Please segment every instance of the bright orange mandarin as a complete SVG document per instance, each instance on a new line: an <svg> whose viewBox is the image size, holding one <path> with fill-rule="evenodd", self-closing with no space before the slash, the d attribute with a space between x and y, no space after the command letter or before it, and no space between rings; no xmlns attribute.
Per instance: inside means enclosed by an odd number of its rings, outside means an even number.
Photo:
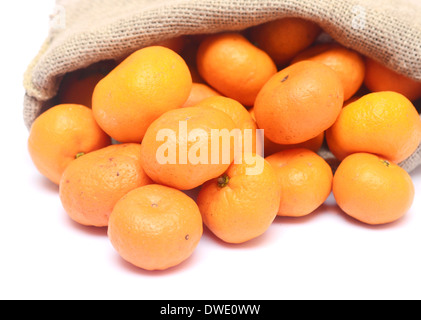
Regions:
<svg viewBox="0 0 421 320"><path fill-rule="evenodd" d="M320 207L328 198L332 190L332 184L333 176L332 169L324 159L312 151L305 149L292 149L273 154L265 159L272 165L276 172L281 185L281 201L278 213L279 216L300 217L310 214Z"/></svg>
<svg viewBox="0 0 421 320"><path fill-rule="evenodd" d="M223 95L236 100L246 106L252 106L258 93L262 87L277 70L275 65L271 58L263 51L252 45L245 37L238 33L223 33L206 37L200 45L197 56L197 63L198 71L205 81Z"/></svg>
<svg viewBox="0 0 421 320"><path fill-rule="evenodd" d="M232 164L225 174L204 184L201 189L197 200L205 225L219 238L224 241L230 243L242 243L258 237L267 231L275 218L279 207L281 194L280 185L275 172L271 165L265 160L259 156L255 156L261 161L252 161L253 154L244 154L244 161L240 164ZM255 174L250 174L247 170L253 168L257 168L261 166L260 171Z"/></svg>
<svg viewBox="0 0 421 320"><path fill-rule="evenodd" d="M131 55L120 64L96 86L93 96L93 110L96 121L111 137L120 142L141 142L146 131L150 124L165 112L181 107L186 101L191 91L192 79L188 67L182 58L175 52L165 47L154 46L141 49Z"/></svg>
<svg viewBox="0 0 421 320"><path fill-rule="evenodd" d="M86 153L102 148L111 144L111 140L102 129L98 126L93 117L91 109L81 105L65 104L53 107L42 114L35 120L31 128L28 140L28 149L32 160L39 172L54 183L58 185L64 170L78 155Z"/></svg>
<svg viewBox="0 0 421 320"><path fill-rule="evenodd" d="M366 74L364 82L365 86L372 92L393 91L401 94L407 97L409 100L414 101L421 98L421 81L416 81L398 73L390 69L378 62L370 58L366 58Z"/></svg>
<svg viewBox="0 0 421 320"><path fill-rule="evenodd" d="M132 190L141 186L152 183L151 179L146 175L140 164L140 144L122 144L120 145L114 145L92 152L81 157L69 164L63 175L60 185L60 198L63 206L68 215L75 221L83 225L101 227L106 227L108 224L108 220L114 206L120 198Z"/></svg>
<svg viewBox="0 0 421 320"><path fill-rule="evenodd" d="M292 63L294 63L305 60L318 61L328 66L338 73L344 88L344 101L348 100L359 90L363 83L365 75L365 63L363 57L358 53L354 51L337 44L322 44L310 48L301 53L293 59Z"/></svg>
<svg viewBox="0 0 421 320"><path fill-rule="evenodd" d="M279 144L298 144L317 137L331 126L336 120L342 109L343 103L343 87L340 79L336 72L322 63L310 61L301 61L279 72L266 83L258 95L254 108L254 112L258 127L265 130L265 135L272 141Z"/></svg>
<svg viewBox="0 0 421 320"><path fill-rule="evenodd" d="M342 160L351 154L365 152L380 155L390 161L398 163L405 160L414 153L421 142L421 120L417 111L411 102L401 94L393 92L379 92L366 95L344 107L337 121L327 132L326 136L329 147L334 155L340 160Z"/></svg>
<svg viewBox="0 0 421 320"><path fill-rule="evenodd" d="M316 23L299 18L285 18L266 23L253 28L250 31L250 36L253 43L263 50L268 53L270 57L274 60L277 65L282 66L286 66L297 54L310 46L317 38L321 31L320 27Z"/></svg>
<svg viewBox="0 0 421 320"><path fill-rule="evenodd" d="M240 152L249 152L256 153L256 151L259 147L257 140L257 127L256 123L246 108L237 101L230 98L219 96L208 98L197 104L196 107L211 107L224 112L225 113L230 116L234 123L236 128L241 129L242 148Z"/></svg>
<svg viewBox="0 0 421 320"><path fill-rule="evenodd" d="M363 153L351 155L344 160L336 171L333 184L333 192L338 205L348 215L364 223L374 225L384 224L396 221L406 214L410 209L414 199L414 186L410 175L403 169L397 165L377 156Z"/></svg>
<svg viewBox="0 0 421 320"><path fill-rule="evenodd" d="M220 96L220 94L216 91L207 85L202 83L193 83L192 89L190 95L188 99L182 107L190 107L194 106L202 101L207 98L216 96Z"/></svg>
<svg viewBox="0 0 421 320"><path fill-rule="evenodd" d="M264 153L265 157L269 156L275 153L287 150L296 149L306 149L310 150L314 152L318 152L321 148L323 144L325 135L324 131L321 134L314 138L304 142L303 143L287 145L277 144L264 137Z"/></svg>
<svg viewBox="0 0 421 320"><path fill-rule="evenodd" d="M270 140L264 135L263 136L259 135L257 137L257 142L258 150L261 150L262 148L261 144L263 143L263 152L260 153L260 155L264 155L265 158L275 153L282 151L293 149L308 149L313 151L318 152L323 145L325 136L325 132L322 132L319 136L299 144L291 144L287 145L279 144L275 143ZM254 121L255 121L254 108L248 110Z"/></svg>
<svg viewBox="0 0 421 320"><path fill-rule="evenodd" d="M197 205L192 199L182 192L171 188L159 185L148 185L131 191L117 203L110 217L108 231L109 238L113 246L123 259L136 266L148 270L164 270L178 265L190 257L200 241L203 231L202 219Z"/></svg>
<svg viewBox="0 0 421 320"><path fill-rule="evenodd" d="M230 133L235 127L235 122L225 113L212 107L190 107L169 111L153 122L146 132L142 145L141 161L146 173L157 183L183 190L188 190L196 188L205 182L220 175L225 172L233 160L234 150L234 138L227 138L228 144L224 143L223 138L218 135L213 136L212 130L226 130ZM218 148L212 146L212 140L220 143ZM215 149L219 154L214 154Z"/></svg>
<svg viewBox="0 0 421 320"><path fill-rule="evenodd" d="M107 60L92 65L84 69L82 69L66 74L63 78L57 96L58 104L78 104L86 106L90 108L92 107L92 98L93 92L97 84L101 80L116 66L116 62Z"/></svg>

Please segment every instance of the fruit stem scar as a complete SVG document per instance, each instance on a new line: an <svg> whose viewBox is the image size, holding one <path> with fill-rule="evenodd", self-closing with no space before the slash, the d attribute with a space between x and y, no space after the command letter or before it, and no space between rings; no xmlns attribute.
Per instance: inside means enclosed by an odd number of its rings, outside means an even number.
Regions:
<svg viewBox="0 0 421 320"><path fill-rule="evenodd" d="M83 156L84 155L86 154L83 152L79 152L81 153L77 153L75 157L75 159L77 159Z"/></svg>
<svg viewBox="0 0 421 320"><path fill-rule="evenodd" d="M185 237L185 240L189 240L189 236L188 233Z"/></svg>
<svg viewBox="0 0 421 320"><path fill-rule="evenodd" d="M388 161L386 160L381 160L381 161L385 166L390 167L391 165L392 164Z"/></svg>
<svg viewBox="0 0 421 320"><path fill-rule="evenodd" d="M223 188L227 186L229 182L229 178L228 175L224 174L224 175L220 177L217 179L218 187Z"/></svg>

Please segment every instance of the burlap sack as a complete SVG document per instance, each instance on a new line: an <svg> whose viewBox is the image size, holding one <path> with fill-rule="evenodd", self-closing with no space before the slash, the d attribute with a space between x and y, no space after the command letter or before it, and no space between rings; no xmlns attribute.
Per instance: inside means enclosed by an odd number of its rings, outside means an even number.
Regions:
<svg viewBox="0 0 421 320"><path fill-rule="evenodd" d="M71 71L86 67L98 61L123 57L140 48L177 35L212 33L227 31L240 30L283 17L302 17L316 22L338 42L359 52L380 61L392 69L415 79L421 80L421 6L418 0L57 0L56 12L52 17L50 33L40 51L28 68L24 78L26 93L24 100L24 120L28 129L39 114L50 106L51 99L56 95L63 75ZM421 146L412 157L400 165L410 172L421 163Z"/></svg>

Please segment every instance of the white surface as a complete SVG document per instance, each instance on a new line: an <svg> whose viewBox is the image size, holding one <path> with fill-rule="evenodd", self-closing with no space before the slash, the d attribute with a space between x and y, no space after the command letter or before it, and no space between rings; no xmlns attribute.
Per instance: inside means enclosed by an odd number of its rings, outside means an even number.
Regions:
<svg viewBox="0 0 421 320"><path fill-rule="evenodd" d="M70 221L61 206L57 188L40 176L33 166L26 150L27 131L22 120L22 74L46 37L48 26L48 18L53 6L53 0L33 1L2 1L0 6L2 40L1 61L1 132L3 145L1 153L0 264L0 299L305 299L421 299L421 257L420 253L421 235L421 168L413 173L417 194L413 208L405 218L396 223L380 227L368 227L345 217L336 207L332 198L316 213L304 219L277 218L273 225L264 236L247 244L235 246L221 243L206 231L195 253L187 262L169 271L152 273L137 269L122 261L109 243L105 230L82 227Z"/></svg>

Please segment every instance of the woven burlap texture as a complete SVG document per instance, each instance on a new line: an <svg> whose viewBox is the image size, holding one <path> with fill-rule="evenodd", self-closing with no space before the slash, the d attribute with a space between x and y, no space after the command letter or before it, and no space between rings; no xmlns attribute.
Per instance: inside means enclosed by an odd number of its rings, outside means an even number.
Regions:
<svg viewBox="0 0 421 320"><path fill-rule="evenodd" d="M121 58L140 48L177 35L212 33L240 30L266 22L285 17L301 17L318 23L334 40L363 54L379 61L396 71L421 81L421 6L417 5L417 0L224 0L57 0L55 14L52 18L50 33L39 53L28 67L24 77L24 85L26 92L24 99L24 124L29 128L38 115L49 106L49 101L56 95L62 78L66 73L85 67L102 60ZM421 147L415 154L401 165L410 172L421 163Z"/></svg>

